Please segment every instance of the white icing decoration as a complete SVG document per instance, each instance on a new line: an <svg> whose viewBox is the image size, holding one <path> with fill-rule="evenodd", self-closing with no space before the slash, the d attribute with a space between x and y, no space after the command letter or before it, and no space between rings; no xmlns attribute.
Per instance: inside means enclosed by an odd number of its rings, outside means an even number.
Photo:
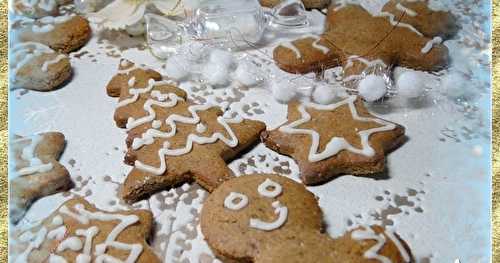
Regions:
<svg viewBox="0 0 500 263"><path fill-rule="evenodd" d="M162 148L157 152L160 159L160 167L155 167L147 165L138 160L135 161L135 167L141 170L157 175L163 174L166 170L166 156L179 156L189 153L192 149L193 143L202 144L210 144L220 140L230 147L234 147L238 145L238 139L227 123L240 123L242 119L226 119L221 116L219 116L216 121L223 126L230 137L230 139L226 138L223 134L216 132L209 137L199 136L195 134L188 134L185 147L176 149L169 149L170 145L168 141L165 141ZM176 122L179 122L189 124L197 124L201 120L196 111L203 111L208 109L213 106L207 105L192 105L187 108L193 117L188 117L175 114L170 115L164 122L171 127L170 131L166 133L158 130L150 129L144 133L143 133L141 138L135 138L131 148L136 149L141 147L145 144L151 144L154 140L155 137L164 138L168 138L173 137L176 133Z"/></svg>
<svg viewBox="0 0 500 263"><path fill-rule="evenodd" d="M66 215L71 217L79 222L79 223L87 225L90 222L88 218L82 215L78 214L75 213L69 210L67 206L63 205L59 210L59 212Z"/></svg>
<svg viewBox="0 0 500 263"><path fill-rule="evenodd" d="M207 129L207 128L204 124L200 123L199 122L196 126L196 132L200 133L204 133Z"/></svg>
<svg viewBox="0 0 500 263"><path fill-rule="evenodd" d="M327 54L330 50L329 48L325 46L320 44L319 42L321 39L319 36L315 35L308 34L308 35L303 36L303 38L312 38L315 40L312 44L312 47L319 50L325 54ZM284 47L292 50L295 54L297 58L301 58L301 54L299 49L291 42L286 42L279 44Z"/></svg>
<svg viewBox="0 0 500 263"><path fill-rule="evenodd" d="M151 99L146 100L143 107L146 112L148 112L148 115L135 120L131 118L127 121L126 128L128 129L132 129L146 123L151 122L155 119L156 113L152 106L157 106L167 108L173 107L177 105L178 101L183 101L183 99L174 93L169 93L165 96L158 91L151 91ZM167 96L169 100L165 102L161 102L166 98ZM159 100L154 100L155 96Z"/></svg>
<svg viewBox="0 0 500 263"><path fill-rule="evenodd" d="M61 242L58 247L57 246L56 252L60 253L68 249L72 250L73 251L78 251L82 249L83 245L81 241L78 237L69 237Z"/></svg>
<svg viewBox="0 0 500 263"><path fill-rule="evenodd" d="M25 42L17 44L10 49L9 61L10 69L11 67L10 73L14 82L15 82L17 77L17 73L20 69L26 65L33 59L43 54L51 54L55 52L55 51L51 49L47 46L39 43L33 42Z"/></svg>
<svg viewBox="0 0 500 263"><path fill-rule="evenodd" d="M429 40L421 50L421 53L425 54L429 52L434 46L435 45L441 44L443 40L441 37L434 37L433 39Z"/></svg>
<svg viewBox="0 0 500 263"><path fill-rule="evenodd" d="M284 43L280 43L280 45L293 51L298 59L301 58L301 54L299 49L294 45L290 42L282 42Z"/></svg>
<svg viewBox="0 0 500 263"><path fill-rule="evenodd" d="M67 229L66 230L66 226L59 226L59 227L54 229L49 232L48 231L47 238L50 239L61 240L65 237Z"/></svg>
<svg viewBox="0 0 500 263"><path fill-rule="evenodd" d="M84 230L85 229L77 229L76 231L76 235L85 237L85 241L83 251L83 253L79 254L76 258L76 263L89 263L91 262L91 258L92 240L98 233L99 232L99 228L97 226L93 226L89 228Z"/></svg>
<svg viewBox="0 0 500 263"><path fill-rule="evenodd" d="M374 16L379 17L387 17L389 20L390 24L394 26L406 28L416 33L417 35L422 36L424 35L416 29L416 28L409 24L400 22L396 20L395 15L385 11L383 11L378 14Z"/></svg>
<svg viewBox="0 0 500 263"><path fill-rule="evenodd" d="M270 198L274 198L278 196L282 193L282 186L278 183L275 182L268 178L266 178L266 180L258 186L258 193L262 196ZM271 190L267 189L269 188L274 188Z"/></svg>
<svg viewBox="0 0 500 263"><path fill-rule="evenodd" d="M51 224L55 226L59 226L63 224L64 223L63 218L59 215L58 215L54 216L54 217Z"/></svg>
<svg viewBox="0 0 500 263"><path fill-rule="evenodd" d="M399 239L395 236L393 232L389 230L386 230L385 233L393 242L394 244L397 248L405 263L406 262L410 262L410 257L407 251L401 243Z"/></svg>
<svg viewBox="0 0 500 263"><path fill-rule="evenodd" d="M418 15L415 11L404 6L400 3L399 2L396 6L396 10L397 9L403 12L404 12L410 16L414 17Z"/></svg>
<svg viewBox="0 0 500 263"><path fill-rule="evenodd" d="M50 263L67 263L67 261L61 256L54 254L50 254L48 261Z"/></svg>
<svg viewBox="0 0 500 263"><path fill-rule="evenodd" d="M136 79L134 75L133 77L128 80L128 85L129 87L133 87L135 85L136 81Z"/></svg>
<svg viewBox="0 0 500 263"><path fill-rule="evenodd" d="M259 219L251 218L250 221L250 227L261 230L267 231L271 231L277 229L283 225L286 222L288 214L288 210L287 207L282 207L279 201L276 201L271 204L275 209L274 213L278 215L278 217L275 221L271 222L265 222Z"/></svg>
<svg viewBox="0 0 500 263"><path fill-rule="evenodd" d="M236 192L230 192L230 194L225 198L224 203L224 207L231 210L240 210L248 205L248 198L246 195ZM234 203L234 201L239 199L239 203Z"/></svg>
<svg viewBox="0 0 500 263"><path fill-rule="evenodd" d="M162 124L162 122L158 120L154 120L152 123L152 128L155 129L160 129Z"/></svg>
<svg viewBox="0 0 500 263"><path fill-rule="evenodd" d="M387 65L381 59L377 59L372 61L370 61L360 56L356 56L354 55L349 57L344 69L345 70L353 66L354 65L353 61L359 61L364 64L369 68L372 67L379 65L383 67L387 67ZM344 82L348 82L354 80L358 80L363 78L363 75L352 75L343 79Z"/></svg>
<svg viewBox="0 0 500 263"><path fill-rule="evenodd" d="M141 253L143 248L141 244L126 244L116 240L120 233L129 226L139 221L139 218L135 215L108 214L103 212L90 212L86 210L82 204L76 204L74 208L79 214L82 217L86 218L87 223L91 220L110 221L120 220L120 223L115 226L108 235L104 242L95 246L95 252L96 257L95 262L110 262L118 260L105 253L108 246L123 250L130 250L130 254L124 262L129 263L135 262Z"/></svg>
<svg viewBox="0 0 500 263"><path fill-rule="evenodd" d="M136 102L141 94L149 92L156 86L161 85L169 84L173 84L175 83L169 80L163 81L156 81L153 79L149 79L148 84L148 86L144 88L130 89L128 93L132 95L133 96L122 100L118 102L116 108L119 108L135 102Z"/></svg>
<svg viewBox="0 0 500 263"><path fill-rule="evenodd" d="M21 158L26 161L30 163L28 167L21 168L16 173L21 176L28 175L35 173L42 173L47 172L53 169L53 164L49 162L50 163L43 163L39 158L35 157L35 150L39 143L43 140L43 136L39 135L36 135L31 138L30 144L23 148L22 151Z"/></svg>
<svg viewBox="0 0 500 263"><path fill-rule="evenodd" d="M66 58L66 55L62 54L59 54L57 57L51 60L45 61L42 66L42 70L43 72L47 72L48 70L48 66L55 64L59 62L63 59Z"/></svg>
<svg viewBox="0 0 500 263"><path fill-rule="evenodd" d="M25 250L16 258L15 263L23 263L27 262L29 254L30 254L32 250L37 249L39 248L45 239L45 238L47 234L47 228L43 227L41 227L39 231L34 235L29 236L31 237L29 241L30 242Z"/></svg>
<svg viewBox="0 0 500 263"><path fill-rule="evenodd" d="M317 131L310 129L303 129L295 128L311 120L310 114L306 111L306 107L302 104L298 106L298 109L301 114L301 118L279 128L281 132L293 134L305 134L311 136L312 142L309 152L308 159L311 162L315 162L320 161L335 155L342 150L346 150L356 154L359 154L367 156L373 156L375 153L374 149L370 146L369 139L371 134L378 132L393 130L396 126L392 123L387 122L377 118L363 117L359 116L355 107L354 102L356 100L356 96L350 96L350 97L338 103L326 105L321 105L313 103L307 103L306 105L311 108L324 111L332 111L341 106L346 104L348 105L354 120L365 122L374 122L384 126L356 132L360 136L362 148L358 149L353 146L343 138L335 137L331 138L322 152L318 153L320 136Z"/></svg>
<svg viewBox="0 0 500 263"><path fill-rule="evenodd" d="M390 263L391 261L390 259L377 253L382 249L385 244L386 240L385 236L381 233L377 235L371 227L365 227L364 226L365 230L361 229L356 230L352 232L351 237L355 240L374 240L378 242L365 252L363 256L368 259L376 259L383 263ZM410 262L410 257L408 253L401 243L391 231L386 230L385 233L394 243L394 244L398 249L405 263L406 262Z"/></svg>

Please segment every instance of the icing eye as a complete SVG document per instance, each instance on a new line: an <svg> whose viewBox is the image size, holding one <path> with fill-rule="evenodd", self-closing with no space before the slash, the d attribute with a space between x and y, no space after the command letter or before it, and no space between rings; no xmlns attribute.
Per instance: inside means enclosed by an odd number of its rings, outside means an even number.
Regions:
<svg viewBox="0 0 500 263"><path fill-rule="evenodd" d="M248 197L245 195L240 193L234 192L232 192L225 198L224 203L224 207L231 210L239 210L247 206L248 202Z"/></svg>
<svg viewBox="0 0 500 263"><path fill-rule="evenodd" d="M261 196L272 198L276 197L282 193L282 186L279 184L267 178L264 182L259 185L257 190Z"/></svg>

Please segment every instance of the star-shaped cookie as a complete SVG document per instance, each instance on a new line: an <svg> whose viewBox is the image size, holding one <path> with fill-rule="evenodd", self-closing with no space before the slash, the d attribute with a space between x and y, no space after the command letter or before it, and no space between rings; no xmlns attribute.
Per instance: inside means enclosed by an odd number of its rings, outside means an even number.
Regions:
<svg viewBox="0 0 500 263"><path fill-rule="evenodd" d="M281 69L293 73L319 72L332 67L342 66L344 70L344 77L346 81L355 78L366 68L375 65L386 67L397 65L424 71L434 71L442 69L448 65L448 49L441 42L453 36L457 30L455 20L449 12L430 10L425 1L404 1L390 0L382 9L372 14L359 5L346 4L339 6L333 5L329 8L325 25L325 31L321 36L313 35L306 36L291 42L285 42L274 49L273 57Z"/></svg>
<svg viewBox="0 0 500 263"><path fill-rule="evenodd" d="M234 158L239 153L258 141L260 132L265 129L265 125L261 122L225 116L220 108L207 105L198 105L188 102L186 92L176 87L175 83L169 80L156 81L147 74L128 74L128 79L121 88L120 97L115 114L115 120L118 126L128 129L126 163L135 166L127 177L122 190L122 197L129 202L134 202L161 190L169 188L184 182L193 180L209 191L213 189L223 181L233 176L231 170L227 167L226 162ZM135 72L129 68L128 72Z"/></svg>
<svg viewBox="0 0 500 263"><path fill-rule="evenodd" d="M263 132L260 137L267 147L282 154L290 156L297 161L300 171L300 175L304 184L311 185L322 183L337 175L344 174L365 175L384 171L386 153L402 143L404 139L404 128L400 125L375 117L365 108L362 101L355 96L350 96L342 101L328 105L322 105L311 103L302 104L298 102L291 102L288 106L288 121L277 129Z"/></svg>
<svg viewBox="0 0 500 263"><path fill-rule="evenodd" d="M65 167L60 164L58 160L65 147L65 138L63 134L58 132L49 132L27 137L17 136L10 141L9 184L10 184L9 217L13 223L17 223L24 215L26 211L34 201L42 197L69 190L73 185L68 172Z"/></svg>
<svg viewBox="0 0 500 263"><path fill-rule="evenodd" d="M11 238L9 254L13 262L77 262L81 263L100 262L139 262L137 263L161 262L146 242L150 235L153 225L151 212L143 210L108 212L99 210L82 198L74 198L66 202L51 215L34 228L18 233L13 233Z"/></svg>

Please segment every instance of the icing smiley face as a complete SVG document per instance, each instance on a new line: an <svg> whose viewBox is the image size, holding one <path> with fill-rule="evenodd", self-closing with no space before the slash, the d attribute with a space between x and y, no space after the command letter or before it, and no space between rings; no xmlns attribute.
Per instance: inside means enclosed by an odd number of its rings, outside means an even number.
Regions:
<svg viewBox="0 0 500 263"><path fill-rule="evenodd" d="M288 214L288 209L286 206L282 206L279 201L275 201L271 204L274 208L275 214L277 214L277 219L271 222L266 222L261 220L257 218L250 218L250 222L249 226L252 228L267 231L271 231L276 229L282 226L286 222ZM246 195L239 193L232 192L224 199L224 207L228 209L237 211L242 209L248 205L248 198ZM278 183L266 178L264 182L259 185L257 189L258 193L263 197L271 198L275 198L282 193L282 186Z"/></svg>
<svg viewBox="0 0 500 263"><path fill-rule="evenodd" d="M315 196L301 184L285 177L276 175L263 174L261 175L247 175L231 179L225 182L212 192L204 204L201 215L201 229L208 244L219 258L233 262L253 262L257 263L274 262L393 262L411 262L411 255L405 243L394 233L377 226L369 226L356 229L335 240L322 232L322 214Z"/></svg>
<svg viewBox="0 0 500 263"><path fill-rule="evenodd" d="M285 177L274 175L248 175L228 180L219 187L215 189L205 202L202 212L201 221L201 227L204 235L213 250L237 258L246 258L256 256L262 245L271 240L281 240L293 237L296 233L304 230L318 232L322 223L322 214L314 195L306 190L304 186Z"/></svg>

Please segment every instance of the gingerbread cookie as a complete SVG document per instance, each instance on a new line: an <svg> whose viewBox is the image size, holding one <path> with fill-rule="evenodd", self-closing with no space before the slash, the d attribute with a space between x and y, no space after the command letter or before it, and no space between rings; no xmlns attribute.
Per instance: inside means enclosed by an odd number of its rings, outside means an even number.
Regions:
<svg viewBox="0 0 500 263"><path fill-rule="evenodd" d="M59 14L58 9L59 3L55 0L13 0L12 3L12 7L16 13L28 17L35 18L39 18L47 16L53 16Z"/></svg>
<svg viewBox="0 0 500 263"><path fill-rule="evenodd" d="M330 4L331 0L302 0L302 4L303 3L305 8L310 9L319 9L326 8ZM262 6L271 8L276 6L282 2L284 1L282 0L259 0L259 1Z"/></svg>
<svg viewBox="0 0 500 263"><path fill-rule="evenodd" d="M75 198L66 202L40 224L32 229L16 234L10 243L10 255L14 262L76 262L80 263L101 262L142 262L147 263L160 261L146 242L150 235L152 227L152 213L145 210L110 212L101 211L97 209L82 198Z"/></svg>
<svg viewBox="0 0 500 263"><path fill-rule="evenodd" d="M19 31L19 40L22 42L38 42L44 44L57 51L68 53L76 50L83 46L91 37L91 29L87 20L81 16L75 15L66 15L55 17L49 16L34 20L28 23L24 23L22 28Z"/></svg>
<svg viewBox="0 0 500 263"><path fill-rule="evenodd" d="M34 42L26 42L17 44L10 49L9 63L10 71L10 79L13 86L32 90L43 91L49 91L58 88L72 76L72 70L70 61L67 55L59 53L42 44Z"/></svg>
<svg viewBox="0 0 500 263"><path fill-rule="evenodd" d="M393 232L377 226L371 227L361 227L349 232L337 239L333 239L322 232L322 212L314 195L301 184L282 176L266 174L257 174L238 177L225 182L212 192L204 204L201 214L201 229L206 240L213 251L219 258L229 262L352 262L371 262L375 259L384 262L410 262L412 257L406 244Z"/></svg>
<svg viewBox="0 0 500 263"><path fill-rule="evenodd" d="M227 118L219 108L207 105L197 105L187 102L187 94L170 80L155 80L156 74L151 71L139 70L131 63L127 62L127 66L121 65L119 75L112 80L113 85L108 85L108 93L114 93L120 85L120 97L114 117L118 127L126 128L128 132L127 144L129 148L125 158L127 164L134 165L134 169L129 173L122 190L122 197L129 202L134 202L158 191L163 190L184 182L194 180L206 189L210 191L223 181L233 176L231 170L227 167L226 162L234 158L240 152L257 142L261 131L265 129L265 123L237 118Z"/></svg>
<svg viewBox="0 0 500 263"><path fill-rule="evenodd" d="M56 132L50 132L28 137L23 137L17 136L10 141L10 156L11 160L9 164L12 168L9 174L10 188L9 215L12 222L16 223L23 217L25 212L34 201L42 197L65 191L72 187L72 183L68 171L57 161L65 146L65 139L63 134Z"/></svg>
<svg viewBox="0 0 500 263"><path fill-rule="evenodd" d="M151 69L136 66L133 62L125 59L121 59L119 66L119 73L112 78L108 83L106 87L106 91L109 97L119 97L122 89L128 87L128 80L133 78L138 82L135 84L145 86L148 84L146 83L138 83L141 81L146 81L152 79L159 82L162 78L161 74ZM124 125L118 125L121 127ZM127 90L125 89L125 93Z"/></svg>
<svg viewBox="0 0 500 263"><path fill-rule="evenodd" d="M274 49L273 57L280 68L291 73L299 73L318 72L333 67L342 66L344 70L344 80L347 81L358 78L360 73L368 67L376 65L387 67L396 65L424 71L437 71L447 66L449 60L447 47L440 42L451 37L457 30L455 20L449 12L435 11L429 9L426 2L404 1L391 0L380 10L373 10L369 12L362 7L357 5L346 4L329 8L325 26L325 32L321 35L308 35L294 41L283 43Z"/></svg>
<svg viewBox="0 0 500 263"><path fill-rule="evenodd" d="M344 100L330 105L323 105L311 103L301 104L297 102L290 102L288 108L288 121L276 130L266 131L261 134L261 138L267 147L282 154L290 156L298 163L301 178L304 184L311 185L323 183L340 174L364 175L382 172L385 166L385 154L401 144L404 139L404 128L400 125L374 117L364 106L363 102L354 95Z"/></svg>

